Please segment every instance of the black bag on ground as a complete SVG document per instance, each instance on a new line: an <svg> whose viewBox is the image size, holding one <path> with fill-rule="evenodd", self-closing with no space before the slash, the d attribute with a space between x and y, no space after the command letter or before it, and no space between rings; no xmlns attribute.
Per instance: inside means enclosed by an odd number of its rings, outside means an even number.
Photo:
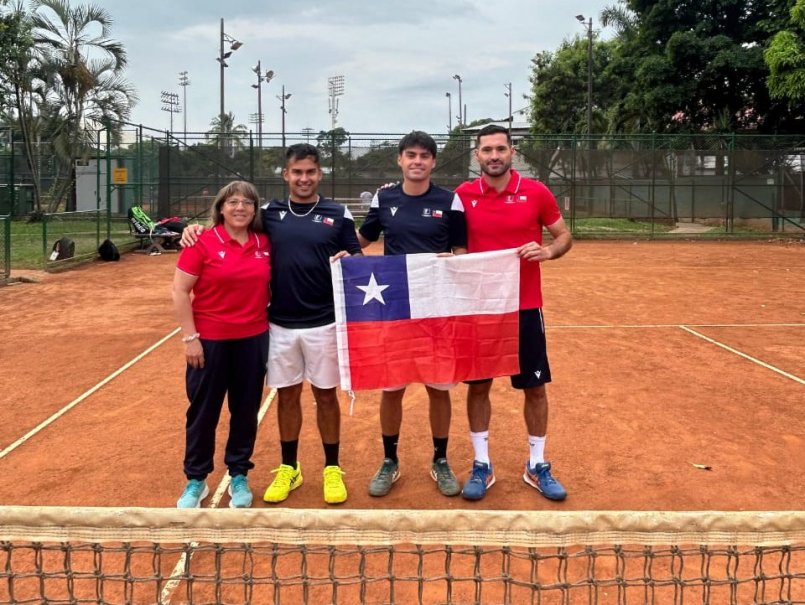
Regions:
<svg viewBox="0 0 805 605"><path fill-rule="evenodd" d="M109 239L105 239L98 248L98 252L101 259L105 261L120 261L120 254L118 249L114 243Z"/></svg>
<svg viewBox="0 0 805 605"><path fill-rule="evenodd" d="M62 260L72 258L75 252L75 244L73 240L67 237L62 237L53 244L50 260Z"/></svg>

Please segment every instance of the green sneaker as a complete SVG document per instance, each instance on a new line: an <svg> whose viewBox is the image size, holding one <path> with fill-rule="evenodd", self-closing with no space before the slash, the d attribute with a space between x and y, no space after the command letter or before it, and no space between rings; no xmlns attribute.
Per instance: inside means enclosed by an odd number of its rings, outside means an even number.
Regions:
<svg viewBox="0 0 805 605"><path fill-rule="evenodd" d="M384 458L383 462L371 481L369 485L368 493L372 496L379 497L387 495L390 491L394 482L398 480L400 476L399 467L398 463L389 458Z"/></svg>
<svg viewBox="0 0 805 605"><path fill-rule="evenodd" d="M456 477L445 458L440 458L432 463L431 476L437 484L438 489L443 496L453 496L458 495L461 491L461 487Z"/></svg>

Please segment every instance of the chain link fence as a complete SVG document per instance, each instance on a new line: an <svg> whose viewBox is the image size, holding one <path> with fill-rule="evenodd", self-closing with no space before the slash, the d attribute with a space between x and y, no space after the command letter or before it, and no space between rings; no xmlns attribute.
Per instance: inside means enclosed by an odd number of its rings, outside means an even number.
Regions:
<svg viewBox="0 0 805 605"><path fill-rule="evenodd" d="M127 231L126 211L138 204L153 218L206 219L216 191L234 178L252 181L266 200L288 195L282 174L286 147L304 141L319 148L324 176L320 192L348 205L359 220L367 210L361 194L400 178L396 146L403 134L334 132L272 133L171 133L125 123L119 130L95 132L96 145L74 166L73 183L60 203L55 197L64 176L63 164L47 141L35 144L33 161L26 160L18 134L0 130L0 213L11 216L12 254L26 238L43 242L36 255L45 268L55 235L66 235L81 242L82 257L92 257L100 239L110 237L120 246L133 242ZM802 237L805 233L805 137L748 135L535 135L515 131L514 168L523 174L543 181L553 192L575 237ZM450 189L481 174L473 152L475 141L472 132L434 136L439 149L433 181ZM36 211L43 220L34 236L19 223ZM58 217L64 210L78 214Z"/></svg>

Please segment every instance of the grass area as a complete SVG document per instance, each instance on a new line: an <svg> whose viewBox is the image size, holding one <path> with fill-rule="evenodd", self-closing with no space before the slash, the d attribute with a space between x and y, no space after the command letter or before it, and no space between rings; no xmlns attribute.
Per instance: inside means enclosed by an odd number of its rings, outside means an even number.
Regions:
<svg viewBox="0 0 805 605"><path fill-rule="evenodd" d="M574 233L583 234L593 234L597 233L606 234L629 233L646 234L650 234L652 231L656 233L665 233L675 228L671 225L660 223L654 223L652 228L652 223L647 221L641 221L624 218L584 218L575 220L573 225Z"/></svg>
<svg viewBox="0 0 805 605"><path fill-rule="evenodd" d="M26 269L54 269L67 263L63 261L52 262L48 260L54 243L62 237L68 237L75 242L75 258L94 258L97 254L97 246L106 238L107 228L105 219L100 220L100 232L94 216L90 219L72 219L50 218L46 226L43 222L29 223L23 219L11 221L11 270ZM120 247L135 242L129 233L127 220L123 218L112 218L110 238ZM43 253L43 239L45 240Z"/></svg>

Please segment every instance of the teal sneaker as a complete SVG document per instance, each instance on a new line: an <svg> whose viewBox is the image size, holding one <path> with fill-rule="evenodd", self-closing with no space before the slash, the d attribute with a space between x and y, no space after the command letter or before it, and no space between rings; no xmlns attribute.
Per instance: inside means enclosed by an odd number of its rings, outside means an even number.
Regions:
<svg viewBox="0 0 805 605"><path fill-rule="evenodd" d="M445 458L440 458L432 463L431 476L436 483L440 493L445 496L453 496L458 495L461 491L461 487L456 477Z"/></svg>
<svg viewBox="0 0 805 605"><path fill-rule="evenodd" d="M246 476L240 474L232 477L228 490L231 497L229 508L248 508L252 505L253 496Z"/></svg>
<svg viewBox="0 0 805 605"><path fill-rule="evenodd" d="M384 458L383 462L369 484L368 493L372 496L379 497L387 495L390 491L394 482L398 480L400 475L399 468L399 463L389 458Z"/></svg>
<svg viewBox="0 0 805 605"><path fill-rule="evenodd" d="M192 479L187 482L185 489L177 502L177 508L199 508L203 499L207 497L209 493L208 487L205 480L198 480Z"/></svg>

